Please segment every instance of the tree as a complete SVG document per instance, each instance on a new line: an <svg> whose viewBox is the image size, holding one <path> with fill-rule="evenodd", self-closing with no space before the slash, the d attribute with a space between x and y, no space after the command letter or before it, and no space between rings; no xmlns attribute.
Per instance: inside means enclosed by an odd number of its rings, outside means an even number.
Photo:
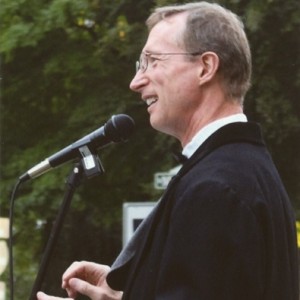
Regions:
<svg viewBox="0 0 300 300"><path fill-rule="evenodd" d="M134 61L138 54L138 46L142 44L142 31L146 31L138 21L142 14L148 12L150 3L141 3L132 10L130 1L101 2L81 1L2 1L1 20L2 20L1 51L3 59L3 95L1 121L2 127L2 175L1 213L6 214L8 207L7 201L15 179L27 169L52 153L106 122L109 116L116 113L130 113L134 115L138 125L145 129L135 134L141 139L148 136L150 141L157 137L147 128L146 114L140 114L141 106L128 90L129 81L134 71ZM60 251L52 265L57 270L53 277L55 281L71 259L87 258L97 255L102 257L104 262L110 262L121 245L120 234L121 205L122 201L139 199L145 195L149 196L148 192L138 192L137 178L151 180L151 173L135 168L135 164L137 152L128 144L118 149L114 147L103 151L103 164L108 171L95 187L89 183L79 189L72 206L74 210L66 224L66 233L62 233L62 241L66 248L65 240L70 246L70 255L66 260L64 251ZM22 187L16 203L15 227L17 292L19 297L29 293L39 260L43 244L61 201L67 169L62 168ZM83 216L90 216L83 232L93 232L82 236L89 240L83 247L74 246L82 226L82 220L76 225ZM73 234L70 226L79 229ZM104 246L95 248L101 241ZM135 149L146 147L140 144ZM98 239L90 246L94 237Z"/></svg>

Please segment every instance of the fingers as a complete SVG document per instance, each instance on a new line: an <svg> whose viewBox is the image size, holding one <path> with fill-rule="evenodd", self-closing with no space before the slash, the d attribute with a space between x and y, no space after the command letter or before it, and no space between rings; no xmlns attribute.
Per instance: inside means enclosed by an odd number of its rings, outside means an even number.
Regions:
<svg viewBox="0 0 300 300"><path fill-rule="evenodd" d="M71 289L76 291L81 294L89 297L90 299L95 300L120 300L122 297L122 292L112 290L107 284L105 280L101 285L102 286L96 286L89 283L80 279L74 278L69 280L69 285Z"/></svg>
<svg viewBox="0 0 300 300"><path fill-rule="evenodd" d="M95 298L97 295L97 287L94 286L90 284L83 280L74 278L69 281L69 286L74 290L83 295L87 296L92 299L96 299Z"/></svg>
<svg viewBox="0 0 300 300"><path fill-rule="evenodd" d="M122 292L112 290L108 285L106 281L106 277L109 271L110 271L110 267L90 262L83 261L73 263L66 271L63 276L62 281L62 287L67 291L69 298L61 298L47 295L41 292L38 293L37 298L39 300L74 300L78 294L81 294L87 296L92 300L118 300L122 299Z"/></svg>
<svg viewBox="0 0 300 300"><path fill-rule="evenodd" d="M111 268L107 266L85 261L75 262L67 269L63 275L62 280L62 288L66 290L70 298L76 298L77 294L80 293L87 295L94 298L95 288L98 287L107 286L106 281L106 277Z"/></svg>
<svg viewBox="0 0 300 300"><path fill-rule="evenodd" d="M110 269L111 268L107 266L94 263L90 262L82 261L80 262L75 262L67 269L63 275L62 280L62 287L65 289L69 288L68 287L68 281L72 278L78 278L86 281L94 285L99 285L104 281L105 281L107 275Z"/></svg>
<svg viewBox="0 0 300 300"><path fill-rule="evenodd" d="M72 298L62 298L58 297L50 296L42 292L38 292L37 295L37 299L40 300L75 300Z"/></svg>

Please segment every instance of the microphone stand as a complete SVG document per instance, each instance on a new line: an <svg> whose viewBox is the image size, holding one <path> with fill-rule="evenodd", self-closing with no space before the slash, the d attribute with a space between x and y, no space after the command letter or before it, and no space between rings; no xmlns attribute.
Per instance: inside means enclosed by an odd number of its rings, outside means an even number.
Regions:
<svg viewBox="0 0 300 300"><path fill-rule="evenodd" d="M37 292L41 290L41 286L44 279L49 262L51 256L59 234L61 230L65 216L70 206L72 198L76 188L80 183L83 177L83 176L90 177L102 174L104 171L98 156L85 149L88 153L87 156L81 155L83 156L82 160L78 163L77 162L67 178L65 195L61 206L49 237L44 254L42 258L41 265L31 292L30 300L36 300L36 296ZM86 160L88 156L88 158L88 164Z"/></svg>

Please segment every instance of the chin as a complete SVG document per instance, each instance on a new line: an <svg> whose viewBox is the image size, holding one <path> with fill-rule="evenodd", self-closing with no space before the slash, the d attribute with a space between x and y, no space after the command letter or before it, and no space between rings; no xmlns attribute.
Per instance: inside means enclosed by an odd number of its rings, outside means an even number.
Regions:
<svg viewBox="0 0 300 300"><path fill-rule="evenodd" d="M150 123L152 128L160 132L164 133L168 135L173 135L169 128L170 127L165 124L167 122L159 122L159 120L155 120L154 118L150 118Z"/></svg>
<svg viewBox="0 0 300 300"><path fill-rule="evenodd" d="M164 127L161 121L161 119L160 121L157 117L156 119L152 114L150 117L150 123L153 128L158 131L164 132L163 129Z"/></svg>

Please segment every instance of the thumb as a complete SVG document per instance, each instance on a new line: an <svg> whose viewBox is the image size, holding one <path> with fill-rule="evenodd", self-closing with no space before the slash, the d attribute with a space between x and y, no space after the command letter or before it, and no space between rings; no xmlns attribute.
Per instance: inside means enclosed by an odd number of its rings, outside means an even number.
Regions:
<svg viewBox="0 0 300 300"><path fill-rule="evenodd" d="M87 296L92 299L95 300L97 299L97 294L99 298L99 287L92 285L87 282L77 278L73 278L69 280L69 286L74 290L83 295Z"/></svg>
<svg viewBox="0 0 300 300"><path fill-rule="evenodd" d="M75 300L72 298L62 298L51 296L48 295L42 292L38 292L37 295L37 299L40 300Z"/></svg>

